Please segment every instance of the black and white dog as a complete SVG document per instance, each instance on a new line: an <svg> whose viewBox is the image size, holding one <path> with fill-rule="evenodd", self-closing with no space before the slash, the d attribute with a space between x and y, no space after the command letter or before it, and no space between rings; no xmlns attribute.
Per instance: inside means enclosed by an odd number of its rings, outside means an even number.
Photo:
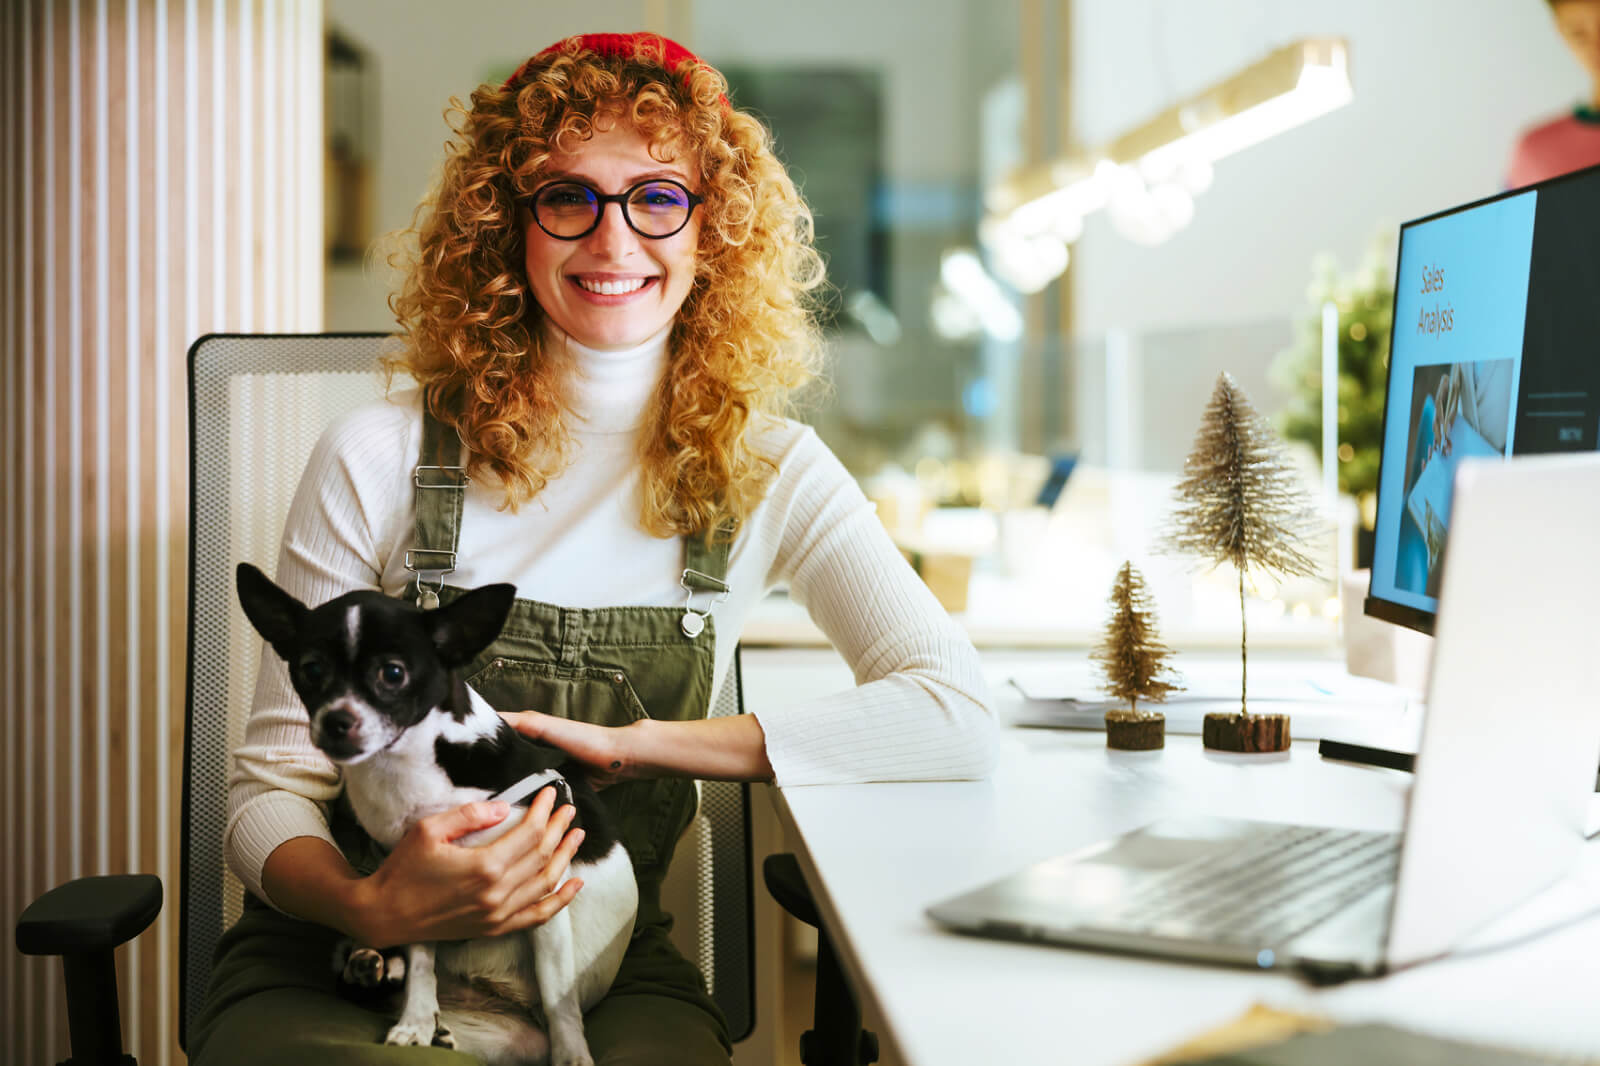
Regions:
<svg viewBox="0 0 1600 1066"><path fill-rule="evenodd" d="M245 615L287 665L294 686L310 715L312 741L342 768L346 795L360 825L379 846L390 850L418 819L512 789L526 796L502 823L462 840L470 845L488 844L520 821L536 788L553 783L560 803L576 807L573 824L586 832L568 872L584 881L583 891L549 921L528 931L492 938L406 945L403 1006L386 1043L453 1046L495 1064L551 1061L557 1066L591 1064L581 1015L610 988L632 934L638 896L631 861L579 766L561 753L528 741L486 707L475 710L458 671L497 637L516 594L511 584L487 585L427 612L374 591L355 591L310 609L249 564L240 564L235 575ZM528 1011L542 1007L548 1031L537 1027Z"/></svg>

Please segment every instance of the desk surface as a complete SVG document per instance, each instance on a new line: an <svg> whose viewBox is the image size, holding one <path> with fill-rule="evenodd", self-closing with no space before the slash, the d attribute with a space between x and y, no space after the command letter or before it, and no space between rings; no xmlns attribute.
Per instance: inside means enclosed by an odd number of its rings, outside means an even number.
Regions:
<svg viewBox="0 0 1600 1066"><path fill-rule="evenodd" d="M1400 772L1322 761L1311 744L1297 742L1286 757L1234 756L1205 752L1194 737L1169 737L1167 750L1151 753L1108 753L1099 733L1008 729L1003 737L1001 767L989 781L790 788L775 792L776 804L853 980L883 1020L883 1032L907 1064L1051 1062L1131 1064L1232 1019L1256 1002L1328 1013L1344 1019L1379 1019L1473 1039L1600 1056L1600 918L1512 949L1423 967L1378 981L1316 991L1290 977L969 938L941 931L924 919L923 908L941 898L1171 813L1187 811L1378 829L1398 828L1411 776ZM1595 846L1578 875L1482 934L1480 942L1495 943L1585 909L1600 897L1600 846ZM792 653L756 652L746 654L746 705L826 688L841 676ZM998 682L1016 666L990 658Z"/></svg>

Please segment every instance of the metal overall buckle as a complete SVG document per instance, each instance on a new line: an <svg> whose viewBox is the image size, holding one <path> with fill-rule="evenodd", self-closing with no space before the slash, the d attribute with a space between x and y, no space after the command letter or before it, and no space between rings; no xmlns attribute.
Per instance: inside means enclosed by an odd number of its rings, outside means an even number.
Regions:
<svg viewBox="0 0 1600 1066"><path fill-rule="evenodd" d="M725 601L729 595L729 586L724 582L706 573L685 567L680 579L680 585L686 592L684 612L680 619L680 627L685 635L691 639L697 638L704 630L706 621L715 607ZM689 581L691 575L706 583L716 594L709 605L702 611L695 611L693 600L696 589Z"/></svg>
<svg viewBox="0 0 1600 1066"><path fill-rule="evenodd" d="M428 611L439 606L439 593L444 583L444 575L455 570L456 555L455 551L427 549L406 549L404 563L405 568L417 575L418 595L415 602L418 607ZM417 564L416 559L418 555L438 556L447 557L447 564L443 566L422 566ZM425 573L436 575L434 584L430 587L424 578Z"/></svg>

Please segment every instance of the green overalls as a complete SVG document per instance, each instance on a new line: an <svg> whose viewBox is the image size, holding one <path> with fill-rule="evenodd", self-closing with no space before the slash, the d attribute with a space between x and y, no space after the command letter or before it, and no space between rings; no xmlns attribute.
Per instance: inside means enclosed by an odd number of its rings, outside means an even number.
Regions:
<svg viewBox="0 0 1600 1066"><path fill-rule="evenodd" d="M686 536L684 581L689 607L566 608L518 598L499 638L467 668L468 683L498 711L531 709L611 727L643 719L687 720L706 717L713 683L715 632L708 605L724 591L729 545ZM382 1045L392 1019L335 995L330 962L338 932L285 916L247 894L244 914L220 942L204 1013L189 1036L190 1059L196 1063L435 1063L462 1066L472 1060L452 1050ZM693 817L697 794L690 780L661 778L620 783L600 792L632 858L640 890L634 936L609 995L585 1016L586 1032L596 1063L728 1063L731 1051L723 1018L707 994L701 972L669 942L671 917L661 909L661 885L677 841ZM416 573L405 596L426 606L448 602L466 591L443 583L443 574L454 568L465 492L458 435L425 414L422 461L415 471L416 537L405 564ZM356 869L369 873L379 858L340 801L330 822L336 839Z"/></svg>

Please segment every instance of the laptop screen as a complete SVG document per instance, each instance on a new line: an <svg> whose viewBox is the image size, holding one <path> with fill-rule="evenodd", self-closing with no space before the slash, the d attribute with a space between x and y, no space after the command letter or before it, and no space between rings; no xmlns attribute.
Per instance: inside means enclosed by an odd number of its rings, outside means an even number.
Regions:
<svg viewBox="0 0 1600 1066"><path fill-rule="evenodd" d="M1431 632L1448 529L1454 471L1463 458L1597 449L1600 415L1600 166L1408 223L1400 234L1371 581L1367 614Z"/></svg>

